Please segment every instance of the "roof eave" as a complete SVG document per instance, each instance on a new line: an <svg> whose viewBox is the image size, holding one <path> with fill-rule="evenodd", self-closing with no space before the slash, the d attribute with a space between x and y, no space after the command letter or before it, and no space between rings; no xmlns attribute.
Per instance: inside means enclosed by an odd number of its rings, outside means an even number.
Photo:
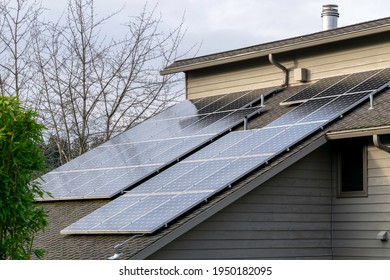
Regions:
<svg viewBox="0 0 390 280"><path fill-rule="evenodd" d="M328 140L332 140L343 139L359 137L364 137L376 135L390 134L390 126L382 126L380 127L373 127L357 129L346 130L330 132L327 133L326 136Z"/></svg>
<svg viewBox="0 0 390 280"><path fill-rule="evenodd" d="M198 62L176 67L166 68L160 71L160 75L165 75L194 70L210 67L216 66L229 63L267 56L271 53L275 54L317 46L330 43L372 35L388 31L390 30L390 24L386 24L381 26L373 27L355 31L351 31L347 33L330 35L322 38L314 39L303 42L299 42L276 47L264 49L257 51L249 52L240 54L207 61L202 62Z"/></svg>

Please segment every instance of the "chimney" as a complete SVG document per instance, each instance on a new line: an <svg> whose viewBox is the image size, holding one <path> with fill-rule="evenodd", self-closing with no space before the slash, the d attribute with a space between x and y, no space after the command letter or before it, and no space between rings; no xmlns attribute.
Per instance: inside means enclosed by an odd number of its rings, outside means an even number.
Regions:
<svg viewBox="0 0 390 280"><path fill-rule="evenodd" d="M323 31L333 29L338 27L338 25L337 23L339 15L338 10L338 5L330 4L325 4L327 5L323 5L322 14L321 14L323 26Z"/></svg>

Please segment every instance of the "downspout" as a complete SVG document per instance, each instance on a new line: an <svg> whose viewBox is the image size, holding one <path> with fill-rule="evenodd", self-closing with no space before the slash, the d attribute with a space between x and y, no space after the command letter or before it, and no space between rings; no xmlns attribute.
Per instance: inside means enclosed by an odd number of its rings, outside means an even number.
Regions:
<svg viewBox="0 0 390 280"><path fill-rule="evenodd" d="M284 72L284 77L283 82L281 86L282 87L284 88L287 87L288 83L288 69L275 60L272 53L271 52L268 56L269 62L276 67L280 69Z"/></svg>
<svg viewBox="0 0 390 280"><path fill-rule="evenodd" d="M380 140L380 136L378 135L373 135L373 142L376 148L377 147L379 149L388 153L390 153L390 147L387 146L383 144Z"/></svg>

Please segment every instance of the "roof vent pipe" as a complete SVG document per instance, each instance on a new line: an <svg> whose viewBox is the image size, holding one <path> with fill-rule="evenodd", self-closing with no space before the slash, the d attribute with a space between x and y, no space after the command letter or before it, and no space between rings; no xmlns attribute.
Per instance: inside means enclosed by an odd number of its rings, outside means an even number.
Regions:
<svg viewBox="0 0 390 280"><path fill-rule="evenodd" d="M338 19L339 15L338 10L338 5L330 4L325 4L327 5L323 5L322 14L321 13L323 27L323 31L333 29L338 27Z"/></svg>

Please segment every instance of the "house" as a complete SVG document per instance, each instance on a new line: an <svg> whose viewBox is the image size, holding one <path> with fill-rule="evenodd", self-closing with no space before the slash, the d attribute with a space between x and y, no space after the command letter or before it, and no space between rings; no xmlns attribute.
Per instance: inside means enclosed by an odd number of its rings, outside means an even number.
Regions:
<svg viewBox="0 0 390 280"><path fill-rule="evenodd" d="M390 17L376 20L240 49L175 62L160 72L164 75L179 72L186 73L186 98L194 103L205 99L209 104L218 104L219 98L249 94L258 94L248 102L251 116L212 136L212 142L202 143L174 162L163 165L159 171L145 178L126 194L116 193L110 198L49 200L41 202L48 212L49 226L36 239L35 246L46 250L46 259L107 259L111 257L119 259L390 259L390 243L387 239L390 223L390 112L388 108L390 101ZM77 231L80 221L125 196L131 197L133 191L154 178L158 180L172 169L215 147L230 135L240 143L239 136L250 137L265 130L277 127L271 125L298 112L305 118L310 115L305 106L310 98L298 104L292 97L309 92L313 98L330 88L334 91L320 100L341 95L356 96L362 92L362 100L350 106L335 102L341 109L325 122L315 121L299 123L302 127L308 124L319 123L315 129L295 133L297 141L288 142L283 150L267 158L271 153L250 155L233 159L251 158L264 160L262 164L239 174L226 188L221 188L193 207L177 213L162 226L150 232L90 231ZM262 146L266 148L280 139L275 138ZM249 151L258 146L237 145ZM213 172L214 176L222 176L223 172Z"/></svg>

